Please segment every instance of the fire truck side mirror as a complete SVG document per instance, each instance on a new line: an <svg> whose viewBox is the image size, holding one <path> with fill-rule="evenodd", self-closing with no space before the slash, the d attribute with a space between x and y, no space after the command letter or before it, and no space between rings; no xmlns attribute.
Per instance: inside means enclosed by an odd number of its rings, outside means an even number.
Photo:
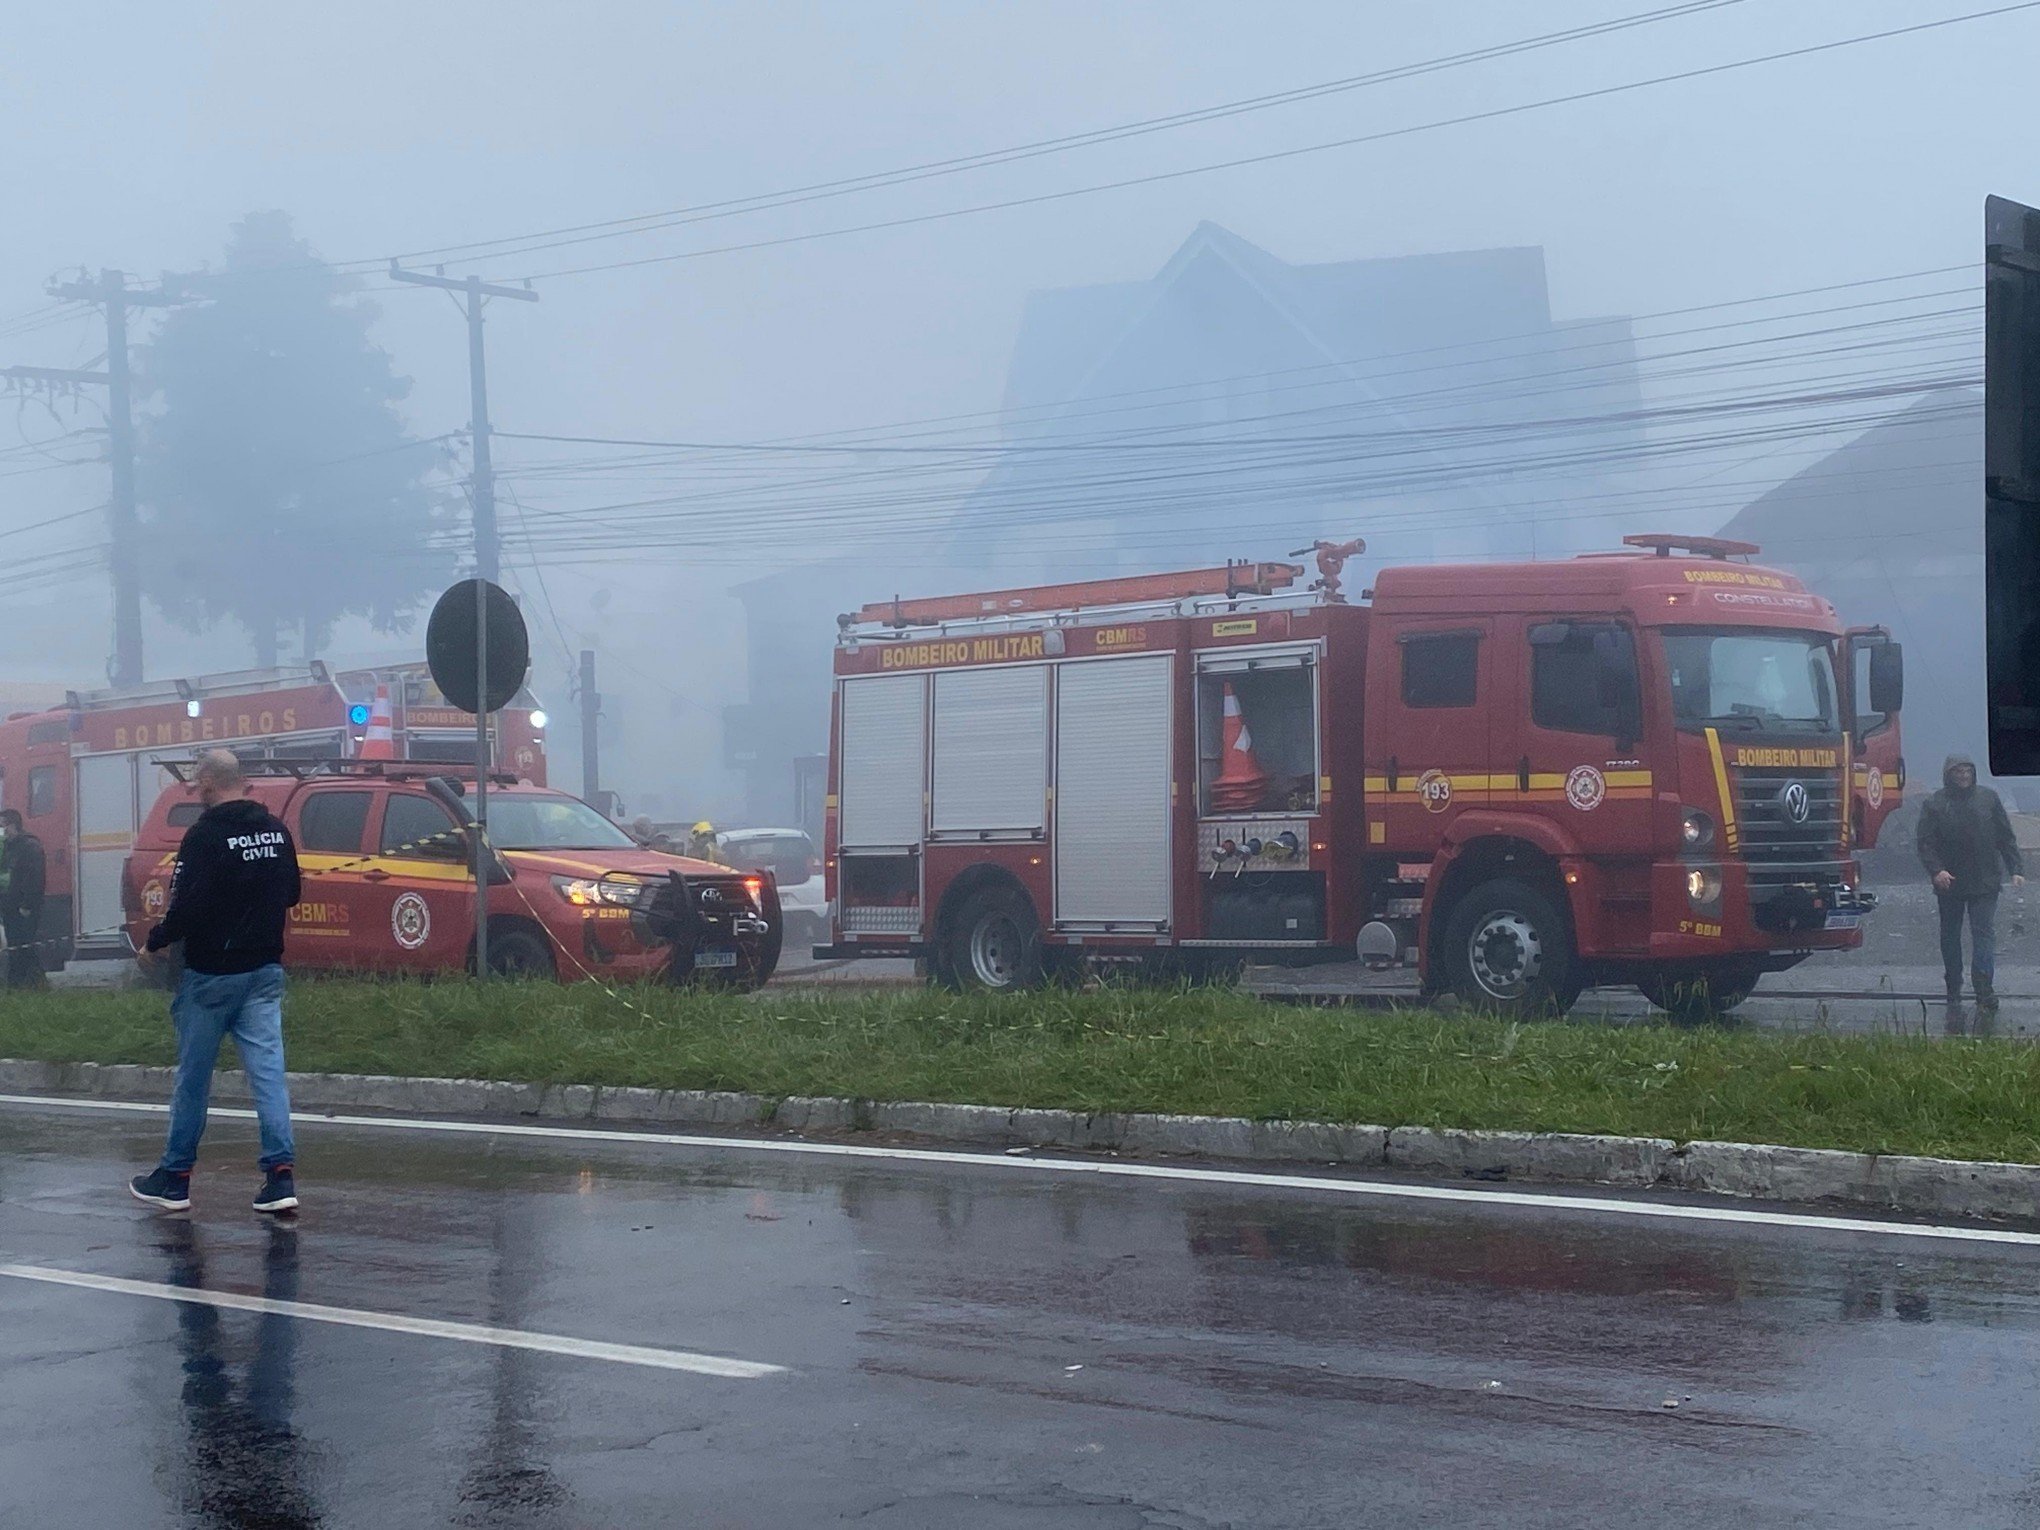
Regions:
<svg viewBox="0 0 2040 1530"><path fill-rule="evenodd" d="M1903 648L1898 642L1886 642L1871 648L1869 660L1869 711L1886 716L1902 710L1904 683Z"/></svg>

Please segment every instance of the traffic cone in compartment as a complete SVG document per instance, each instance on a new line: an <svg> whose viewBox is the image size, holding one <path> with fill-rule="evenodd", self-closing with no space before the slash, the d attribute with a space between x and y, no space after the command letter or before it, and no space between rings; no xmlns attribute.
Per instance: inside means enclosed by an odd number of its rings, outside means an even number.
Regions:
<svg viewBox="0 0 2040 1530"><path fill-rule="evenodd" d="M1253 753L1252 739L1231 683L1226 682L1223 692L1223 725L1220 770L1211 787L1210 796L1212 811L1224 813L1246 812L1255 810L1264 799L1269 779Z"/></svg>
<svg viewBox="0 0 2040 1530"><path fill-rule="evenodd" d="M394 741L392 705L387 685L377 685L365 736L357 757L364 760L393 760L397 758Z"/></svg>

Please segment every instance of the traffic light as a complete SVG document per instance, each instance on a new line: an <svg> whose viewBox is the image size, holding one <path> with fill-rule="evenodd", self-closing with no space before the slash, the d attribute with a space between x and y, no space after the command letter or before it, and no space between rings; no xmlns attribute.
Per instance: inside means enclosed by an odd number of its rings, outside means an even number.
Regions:
<svg viewBox="0 0 2040 1530"><path fill-rule="evenodd" d="M2040 211L1994 195L1985 202L1985 571L1989 747L1992 773L1998 775L2040 775Z"/></svg>

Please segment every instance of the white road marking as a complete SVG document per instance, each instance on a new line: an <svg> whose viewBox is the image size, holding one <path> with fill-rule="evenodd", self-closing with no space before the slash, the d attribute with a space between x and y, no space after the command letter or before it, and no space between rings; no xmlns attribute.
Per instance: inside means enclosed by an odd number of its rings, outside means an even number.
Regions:
<svg viewBox="0 0 2040 1530"><path fill-rule="evenodd" d="M581 1339L572 1337L179 1286L38 1266L0 1263L0 1276L101 1292L290 1317L296 1319L678 1371L729 1379L756 1379L785 1372L782 1366L689 1352Z"/></svg>
<svg viewBox="0 0 2040 1530"><path fill-rule="evenodd" d="M984 1167L1012 1171L1305 1191L1360 1197L1507 1206L1659 1220L1748 1225L2040 1248L2040 1232L1981 1226L1923 1224L1712 1205L1215 1169L1107 1160L1089 1160L910 1148L637 1131L299 1112L293 1121L374 1129L695 1148L738 1153L777 1154ZM0 1093L0 1104L167 1115L167 1104ZM250 1108L213 1107L212 1115L254 1120Z"/></svg>

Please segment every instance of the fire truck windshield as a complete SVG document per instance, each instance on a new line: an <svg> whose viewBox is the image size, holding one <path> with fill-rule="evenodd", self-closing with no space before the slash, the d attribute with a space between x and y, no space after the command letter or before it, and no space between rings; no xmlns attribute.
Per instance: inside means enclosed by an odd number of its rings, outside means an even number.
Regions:
<svg viewBox="0 0 2040 1530"><path fill-rule="evenodd" d="M634 849L635 843L624 831L589 805L571 797L520 793L493 797L489 805L489 839L499 849L511 850Z"/></svg>
<svg viewBox="0 0 2040 1530"><path fill-rule="evenodd" d="M1716 726L1740 729L1824 733L1837 732L1839 714L1832 639L1818 632L1739 628L1722 630L1672 629L1663 632L1675 716L1680 726Z"/></svg>

